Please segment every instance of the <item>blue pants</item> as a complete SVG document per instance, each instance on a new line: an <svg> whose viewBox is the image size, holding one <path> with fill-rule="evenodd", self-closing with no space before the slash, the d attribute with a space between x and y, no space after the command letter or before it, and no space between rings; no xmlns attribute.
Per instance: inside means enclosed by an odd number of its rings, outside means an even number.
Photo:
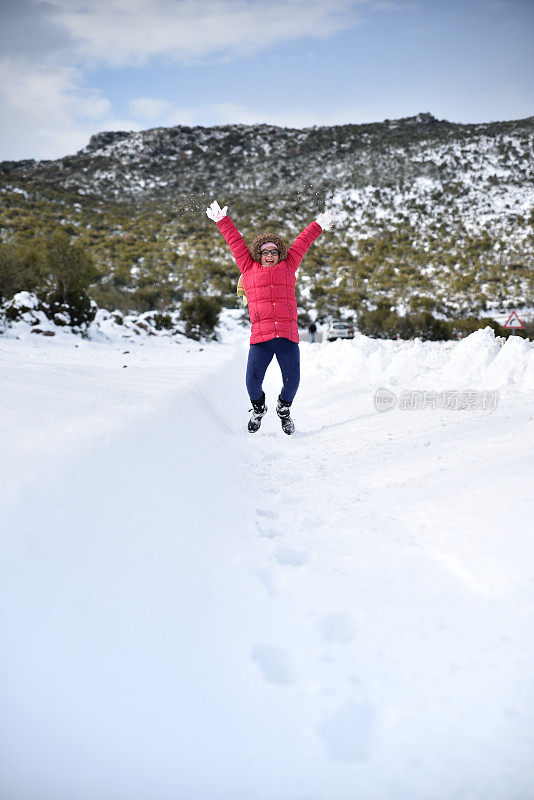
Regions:
<svg viewBox="0 0 534 800"><path fill-rule="evenodd" d="M286 338L275 338L268 341L250 345L247 367L246 378L247 390L251 401L258 401L262 396L263 391L262 386L267 368L275 354L282 373L283 385L281 393L282 400L288 403L292 402L296 394L300 380L300 352L298 344Z"/></svg>

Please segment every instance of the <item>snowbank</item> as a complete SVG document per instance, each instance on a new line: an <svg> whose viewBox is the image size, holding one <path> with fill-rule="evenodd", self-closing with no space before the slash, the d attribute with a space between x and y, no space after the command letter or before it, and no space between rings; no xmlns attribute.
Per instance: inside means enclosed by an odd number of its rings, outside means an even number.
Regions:
<svg viewBox="0 0 534 800"><path fill-rule="evenodd" d="M418 339L404 341L374 339L358 334L354 340L325 341L311 349L303 342L303 357L310 375L316 380L332 379L355 383L355 390L362 391L382 385L437 390L466 387L496 389L514 384L517 388L532 389L534 343L519 337L497 338L492 329L486 326L458 342L423 342ZM192 341L184 336L184 326L176 313L167 314L169 329L158 324L155 312L125 314L99 309L94 320L84 334L85 338L95 342L118 344L146 340L149 336L186 345ZM79 341L80 335L67 327L55 324L39 311L37 297L27 292L21 292L8 304L19 311L19 318L0 331L5 338L26 340L38 334L55 337L64 342ZM248 328L246 317L241 310L223 309L216 331L220 342L246 345Z"/></svg>
<svg viewBox="0 0 534 800"><path fill-rule="evenodd" d="M306 367L317 383L327 379L342 383L353 383L355 391L366 391L382 386L435 390L472 388L483 389L505 388L513 384L516 389L527 391L532 388L532 375L534 371L534 343L520 337L496 338L493 329L486 327L457 342L423 342L419 339L404 341L380 340L358 335L352 340L338 340L332 343L324 342L304 351Z"/></svg>

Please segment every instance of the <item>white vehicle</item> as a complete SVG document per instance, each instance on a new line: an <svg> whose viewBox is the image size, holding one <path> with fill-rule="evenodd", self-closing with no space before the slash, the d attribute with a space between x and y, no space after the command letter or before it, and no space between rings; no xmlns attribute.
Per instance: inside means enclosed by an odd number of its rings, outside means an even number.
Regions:
<svg viewBox="0 0 534 800"><path fill-rule="evenodd" d="M352 323L341 321L335 321L330 324L327 337L329 341L334 341L339 338L351 339L354 338L354 327Z"/></svg>

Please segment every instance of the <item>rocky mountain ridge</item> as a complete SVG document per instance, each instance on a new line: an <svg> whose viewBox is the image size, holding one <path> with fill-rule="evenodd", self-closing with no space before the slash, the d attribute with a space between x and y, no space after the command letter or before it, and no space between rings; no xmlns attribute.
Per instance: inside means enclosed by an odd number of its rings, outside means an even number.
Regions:
<svg viewBox="0 0 534 800"><path fill-rule="evenodd" d="M435 119L431 114L420 114L415 117L373 124L291 129L265 125L234 125L210 128L179 126L135 132L103 132L92 136L88 145L76 154L53 161L0 162L0 181L32 185L41 182L83 194L97 194L119 201L141 196L150 200L172 199L176 195L211 191L291 193L295 187L312 185L329 191L369 186L390 187L420 178L450 181L467 169L473 169L498 182L504 179L521 186L534 178L533 150L534 117L513 122L462 125Z"/></svg>

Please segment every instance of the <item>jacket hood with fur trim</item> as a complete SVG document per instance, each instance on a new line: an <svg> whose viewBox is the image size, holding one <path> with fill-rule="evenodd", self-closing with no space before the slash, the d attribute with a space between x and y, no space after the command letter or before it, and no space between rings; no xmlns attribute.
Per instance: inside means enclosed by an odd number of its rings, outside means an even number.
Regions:
<svg viewBox="0 0 534 800"><path fill-rule="evenodd" d="M261 251L260 249L262 245L268 242L273 242L277 247L279 251L279 261L283 261L287 256L287 247L281 238L277 235L273 233L264 233L257 236L253 241L250 247L250 250L252 257L256 262L261 263Z"/></svg>

